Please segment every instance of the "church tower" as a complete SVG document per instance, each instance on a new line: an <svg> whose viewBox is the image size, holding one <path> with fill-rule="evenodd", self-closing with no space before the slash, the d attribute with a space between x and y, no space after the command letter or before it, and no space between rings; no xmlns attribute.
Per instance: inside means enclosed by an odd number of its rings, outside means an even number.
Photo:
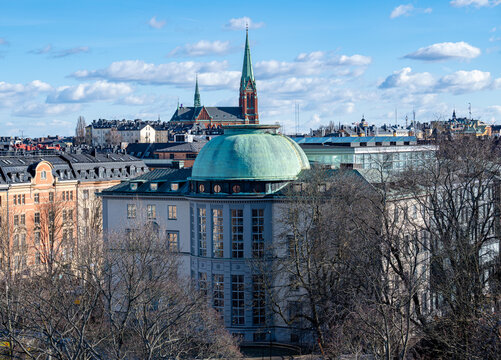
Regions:
<svg viewBox="0 0 501 360"><path fill-rule="evenodd" d="M248 38L248 29L246 29L246 39L244 56L242 73L240 87L240 94L239 103L245 123L250 124L259 124L257 91L253 73L250 50Z"/></svg>

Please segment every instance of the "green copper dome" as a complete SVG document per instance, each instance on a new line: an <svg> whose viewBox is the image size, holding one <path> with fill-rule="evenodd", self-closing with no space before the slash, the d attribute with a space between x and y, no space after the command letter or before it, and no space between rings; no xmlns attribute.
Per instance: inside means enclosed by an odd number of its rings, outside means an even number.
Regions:
<svg viewBox="0 0 501 360"><path fill-rule="evenodd" d="M272 125L233 125L224 128L224 135L218 136L203 147L196 159L192 171L192 180L249 180L268 181L291 180L296 179L298 174L304 169L309 169L309 162L303 150L291 139L277 133L278 126Z"/></svg>

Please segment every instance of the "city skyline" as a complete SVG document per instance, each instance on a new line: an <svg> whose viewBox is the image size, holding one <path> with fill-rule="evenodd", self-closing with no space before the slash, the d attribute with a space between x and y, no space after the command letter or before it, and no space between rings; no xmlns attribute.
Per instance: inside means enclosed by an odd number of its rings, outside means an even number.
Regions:
<svg viewBox="0 0 501 360"><path fill-rule="evenodd" d="M432 1L397 1L345 3L263 2L242 3L222 2L211 4L200 2L181 3L158 1L86 2L53 1L48 4L35 1L0 2L0 124L3 135L19 136L64 135L73 135L77 117L81 115L89 122L96 118L118 119L169 120L179 103L192 107L196 73L199 79L202 104L208 106L237 106L246 24L248 28L259 101L261 123L281 123L289 133L294 130L294 104L300 104L300 132L331 122L348 124L359 120L363 114L370 123L380 124L398 121L401 125L416 110L416 119L423 122L450 115L454 107L458 116L467 116L469 102L474 116L488 123L501 122L501 72L497 66L501 59L501 1L473 0L456 0L437 3Z"/></svg>

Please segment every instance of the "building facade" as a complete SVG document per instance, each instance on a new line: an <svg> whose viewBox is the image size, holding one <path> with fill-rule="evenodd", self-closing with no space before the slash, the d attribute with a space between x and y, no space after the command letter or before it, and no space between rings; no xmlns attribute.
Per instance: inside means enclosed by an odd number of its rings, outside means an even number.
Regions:
<svg viewBox="0 0 501 360"><path fill-rule="evenodd" d="M126 232L137 231L146 224L153 223L165 236L167 247L180 253L180 276L196 281L212 306L220 312L228 329L248 342L269 340L285 342L290 342L290 333L274 319L265 301L265 282L262 273L256 269L254 263L263 260L274 239L279 237L276 219L280 206L280 191L303 171L309 169L309 163L304 153L295 142L277 132L277 126L257 125L237 125L227 127L224 134L214 139L201 149L192 169L159 169L104 191L100 195L103 200L103 228L108 232Z"/></svg>
<svg viewBox="0 0 501 360"><path fill-rule="evenodd" d="M12 255L14 270L28 273L38 265L43 265L49 252L57 253L62 257L70 258L76 247L80 238L89 234L92 226L100 226L101 208L100 202L96 201L95 193L128 179L142 174L148 170L143 162L130 156L117 154L92 156L85 154L55 154L46 156L0 156L0 225L3 244L9 244L12 251L2 253ZM98 220L97 225L92 219ZM47 248L50 244L54 249Z"/></svg>

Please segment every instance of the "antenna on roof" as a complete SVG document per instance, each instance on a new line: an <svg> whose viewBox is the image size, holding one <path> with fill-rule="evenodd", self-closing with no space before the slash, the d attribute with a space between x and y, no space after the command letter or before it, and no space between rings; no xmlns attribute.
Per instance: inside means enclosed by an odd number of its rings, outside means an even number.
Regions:
<svg viewBox="0 0 501 360"><path fill-rule="evenodd" d="M413 109L413 113L412 111L413 115L413 117L412 124L414 128L416 126L415 122L416 114L414 107Z"/></svg>
<svg viewBox="0 0 501 360"><path fill-rule="evenodd" d="M469 117L471 121L472 119L472 114L471 107L471 103L468 103L469 107L468 106L469 110Z"/></svg>
<svg viewBox="0 0 501 360"><path fill-rule="evenodd" d="M405 119L405 126L407 129L408 125L408 117L406 114Z"/></svg>

